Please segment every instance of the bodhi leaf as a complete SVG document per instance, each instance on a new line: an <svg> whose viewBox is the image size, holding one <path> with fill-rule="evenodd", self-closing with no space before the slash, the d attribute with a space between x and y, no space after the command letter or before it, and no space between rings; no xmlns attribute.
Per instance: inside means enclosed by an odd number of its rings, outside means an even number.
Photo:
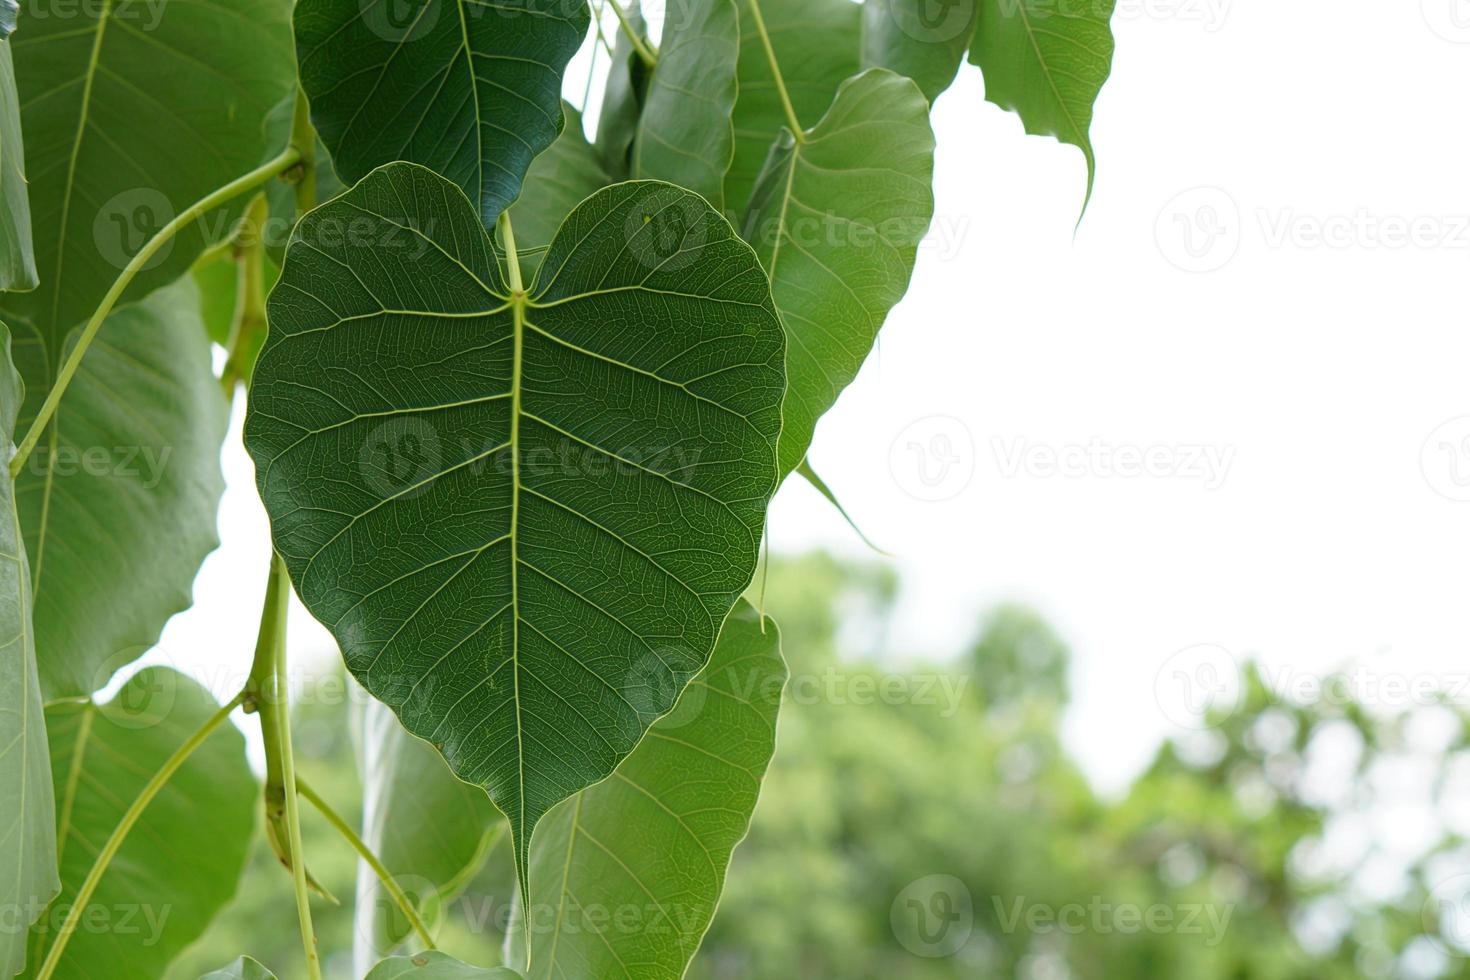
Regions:
<svg viewBox="0 0 1470 980"><path fill-rule="evenodd" d="M378 166L394 161L418 162L457 183L476 205L487 226L519 195L523 178L534 157L551 145L562 128L561 86L564 69L579 47L591 21L585 0L324 0L302 0L296 5L295 24L301 83L309 98L313 121L343 180L353 184Z"/></svg>
<svg viewBox="0 0 1470 980"><path fill-rule="evenodd" d="M805 127L827 110L841 82L859 70L861 8L850 0L761 0L760 7L796 116ZM739 0L741 44L738 63L738 98L734 112L735 154L725 182L725 204L729 214L742 214L772 146L787 122L770 62L754 24L749 0Z"/></svg>
<svg viewBox="0 0 1470 980"><path fill-rule="evenodd" d="M174 957L202 934L211 920L232 899L250 849L258 786L246 760L244 738L228 723L211 734L156 795L123 842L83 913L82 927L72 934L58 962L57 977L106 977L110 980L158 980ZM109 704L63 703L47 708L46 719L58 805L62 893L48 916L33 930L33 950L44 951L98 854L135 798L157 771L219 708L211 696L195 682L168 668L148 668L131 677Z"/></svg>
<svg viewBox="0 0 1470 980"><path fill-rule="evenodd" d="M468 965L440 952L426 952L414 955L390 958L382 961L367 974L365 980L522 980L521 975L510 969L502 967L485 968Z"/></svg>
<svg viewBox="0 0 1470 980"><path fill-rule="evenodd" d="M979 17L969 59L983 71L987 100L1018 114L1028 135L1048 135L1081 148L1087 163L1087 188L1084 210L1092 192L1096 163L1089 134L1094 104L1111 71L1114 43L1110 22L1116 0L979 0Z"/></svg>
<svg viewBox="0 0 1470 980"><path fill-rule="evenodd" d="M739 53L738 16L733 0L678 0L667 9L658 60L650 79L633 146L632 177L666 180L699 193L718 209L723 209L723 184L734 153L734 135L731 117L737 100L736 66Z"/></svg>
<svg viewBox="0 0 1470 980"><path fill-rule="evenodd" d="M245 435L277 547L307 608L332 630L356 679L393 709L410 732L436 745L460 778L485 788L508 819L523 890L531 830L554 804L609 774L705 663L728 611L753 575L766 507L775 487L784 348L765 275L752 252L698 195L660 182L629 182L604 189L575 208L552 243L528 292L511 290L474 209L448 181L417 165L387 165L298 225L269 308L271 331L257 367Z"/></svg>
<svg viewBox="0 0 1470 980"><path fill-rule="evenodd" d="M212 0L189 3L113 0L77 5L75 16L63 17L41 8L11 42L19 81L37 265L42 286L31 293L3 298L4 309L31 324L46 344L45 362L54 373L67 333L91 314L122 269L160 228L202 197L255 168L268 153L263 125L269 110L293 89L289 5L282 0ZM220 241L245 203L241 200L190 225L156 254L123 295L124 301L139 298L185 274L206 244ZM43 389L49 377L21 368L29 386ZM27 0L44 9L49 0Z"/></svg>
<svg viewBox="0 0 1470 980"><path fill-rule="evenodd" d="M9 43L3 39L14 26L15 0L0 0L0 290L30 290L38 284L32 241L29 200L26 185L21 127L13 65Z"/></svg>
<svg viewBox="0 0 1470 980"><path fill-rule="evenodd" d="M481 863L504 829L502 818L481 789L458 780L431 745L407 733L392 712L379 702L368 700L361 707L354 726L363 791L362 837L406 894L420 905L446 906ZM360 863L355 914L358 921L356 959L361 970L393 950L411 932L409 924L370 866Z"/></svg>
<svg viewBox="0 0 1470 980"><path fill-rule="evenodd" d="M200 978L200 980L276 980L275 975L253 959L247 956L239 959L229 966L220 970L212 972Z"/></svg>
<svg viewBox="0 0 1470 980"><path fill-rule="evenodd" d="M577 204L612 181L602 166L597 152L584 135L581 116L572 106L564 103L565 127L550 149L538 156L528 171L522 196L509 211L518 242L521 246L521 263L524 274L529 278L539 266L541 253L550 242L564 219Z"/></svg>
<svg viewBox="0 0 1470 980"><path fill-rule="evenodd" d="M115 671L138 657L155 642L166 619L190 605L193 580L205 556L217 546L216 513L223 486L219 453L227 424L228 407L211 373L209 341L200 318L198 293L191 276L109 316L64 395L54 422L17 477L17 494L35 591L35 624L46 700L85 696L104 686ZM15 324L16 361L25 376L48 378L41 332ZM49 389L45 383L29 385L20 423L27 428Z"/></svg>
<svg viewBox="0 0 1470 980"><path fill-rule="evenodd" d="M885 68L913 79L931 103L954 81L974 32L978 0L867 0L863 5L862 68Z"/></svg>
<svg viewBox="0 0 1470 980"><path fill-rule="evenodd" d="M0 798L6 800L0 824L0 957L0 977L10 978L26 966L27 929L60 888L56 865L55 811L50 765L31 622L30 578L11 482L0 481L3 512L0 519L0 638L0 773ZM0 425L8 455L14 451L12 436L22 396L22 382L10 359L10 333L0 323Z"/></svg>
<svg viewBox="0 0 1470 980"><path fill-rule="evenodd" d="M634 976L648 980L676 980L683 976L713 917L733 849L745 836L775 744L776 719L786 675L776 628L742 600L727 620L709 664L689 686L674 711L655 723L639 746L608 779L562 803L544 820L531 855L531 891L541 897L532 907L529 978ZM523 930L512 927L507 934L515 963L524 962Z"/></svg>
<svg viewBox="0 0 1470 980"><path fill-rule="evenodd" d="M803 460L818 420L857 373L887 315L907 290L919 244L932 218L934 203L931 189L934 143L925 99L913 81L876 68L842 84L829 111L816 126L797 138L785 131L772 152L751 200L742 233L756 248L771 279L773 296L786 328L788 385L780 444L781 474L792 472Z"/></svg>

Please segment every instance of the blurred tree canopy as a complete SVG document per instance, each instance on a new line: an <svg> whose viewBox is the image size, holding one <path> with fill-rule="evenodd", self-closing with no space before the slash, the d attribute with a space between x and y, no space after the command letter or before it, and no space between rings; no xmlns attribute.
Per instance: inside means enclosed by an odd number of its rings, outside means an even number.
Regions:
<svg viewBox="0 0 1470 980"><path fill-rule="evenodd" d="M1271 689L1258 666L1244 668L1239 701L1204 728L1168 742L1121 799L1102 798L1068 756L1059 732L1069 696L1070 650L1045 621L1024 606L1001 606L987 616L970 648L946 662L922 663L893 648L887 630L898 591L890 569L818 553L774 561L765 590L767 611L780 623L792 674L780 720L779 743L748 838L737 850L719 913L689 976L698 980L763 980L776 977L1052 980L1311 980L1470 977L1470 887L1467 807L1470 761L1465 713L1449 706L1373 712L1346 696L1290 701ZM192 980L229 949L289 967L295 960L294 910L277 902L279 866L262 847L234 908L172 971L171 980ZM510 862L502 847L461 897L437 914L444 948L472 962L495 965L510 906ZM309 704L302 708L300 770L352 820L360 803L344 705ZM325 824L308 812L304 822L312 872L347 902L353 893L356 861ZM351 915L319 905L318 929L331 976L350 977ZM1327 678L1320 691L1352 691L1344 678Z"/></svg>

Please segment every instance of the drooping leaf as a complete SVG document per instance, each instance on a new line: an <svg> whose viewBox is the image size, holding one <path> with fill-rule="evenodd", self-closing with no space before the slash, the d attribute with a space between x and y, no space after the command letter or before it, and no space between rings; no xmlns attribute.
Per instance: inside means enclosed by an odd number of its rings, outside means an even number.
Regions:
<svg viewBox="0 0 1470 980"><path fill-rule="evenodd" d="M658 182L631 182L604 189L576 208L552 243L528 295L512 294L474 208L444 179L414 164L393 164L302 220L270 304L271 333L257 368L245 433L276 542L306 607L335 633L351 672L415 734L435 744L461 779L485 787L508 819L521 876L532 830L548 808L609 773L705 663L725 615L753 574L766 506L776 484L776 446L783 381L783 337L759 262L723 219L695 194ZM346 240L329 233L350 216L364 232Z"/></svg>
<svg viewBox="0 0 1470 980"><path fill-rule="evenodd" d="M0 644L0 797L6 801L0 813L0 908L6 911L0 923L0 977L10 978L26 966L27 929L60 887L56 866L55 811L48 746L40 692L31 615L30 577L10 480L0 481ZM12 435L23 395L21 378L11 363L11 339L8 329L0 323L0 426L7 457L13 450Z"/></svg>
<svg viewBox="0 0 1470 980"><path fill-rule="evenodd" d="M856 375L888 313L907 290L919 245L933 215L932 179L934 140L924 97L912 80L875 68L843 83L825 117L798 139L786 131L772 151L751 200L742 234L753 244L771 278L773 295L787 332L787 389L779 453L783 476L803 460L818 419Z"/></svg>
<svg viewBox="0 0 1470 980"><path fill-rule="evenodd" d="M521 975L510 969L502 967L486 968L471 966L440 952L427 952L409 956L395 957L383 960L368 973L365 980L521 980Z"/></svg>
<svg viewBox="0 0 1470 980"><path fill-rule="evenodd" d="M42 286L31 293L1 298L5 310L28 322L46 343L45 362L55 371L67 333L88 318L128 261L172 218L210 192L257 167L270 151L263 126L267 114L294 86L288 3L283 0L213 0L191 3L148 3L136 0L77 4L74 17L48 16L47 0L26 0L40 8L11 42L20 90L37 266ZM206 245L220 240L246 202L242 200L185 228L148 263L123 297L136 300L185 273ZM28 385L44 389L48 375L34 376L23 367Z"/></svg>
<svg viewBox="0 0 1470 980"><path fill-rule="evenodd" d="M431 899L441 908L453 899L469 874L480 865L490 845L504 829L503 819L481 788L459 781L431 745L407 733L394 715L379 701L363 702L354 725L363 790L362 837L410 899L422 905ZM357 922L355 958L361 971L395 949L410 932L410 926L371 868L364 863L359 868L355 914Z"/></svg>
<svg viewBox="0 0 1470 980"><path fill-rule="evenodd" d="M312 118L343 180L353 184L380 165L399 160L420 163L458 184L476 205L487 226L516 199L534 156L551 145L562 128L561 86L564 69L580 45L591 20L585 0L409 0L405 4L354 0L302 0L296 6L295 23L301 81L310 101Z"/></svg>
<svg viewBox="0 0 1470 980"><path fill-rule="evenodd" d="M0 290L30 290L38 284L32 240L29 202L24 171L24 151L12 57L8 41L0 40ZM7 35L14 25L15 0L0 0L0 36Z"/></svg>
<svg viewBox="0 0 1470 980"><path fill-rule="evenodd" d="M683 976L713 916L733 849L745 837L767 765L775 749L775 724L786 674L776 627L742 600L727 619L709 664L689 686L673 711L653 725L638 747L607 780L558 805L544 820L531 853L531 889L539 897L532 909L529 978L628 976L631 968L640 980L676 980ZM507 934L514 963L524 963L523 931L514 924Z"/></svg>
<svg viewBox="0 0 1470 980"><path fill-rule="evenodd" d="M575 108L564 103L565 127L551 148L537 157L528 171L522 196L509 211L521 251L521 265L524 273L529 279L539 267L541 256L565 218L577 204L612 181L604 169L595 148L587 142L583 129L582 118Z"/></svg>
<svg viewBox="0 0 1470 980"><path fill-rule="evenodd" d="M233 896L250 850L257 786L246 759L243 736L228 723L216 730L188 759L143 812L112 861L83 913L91 925L73 932L59 960L56 977L106 977L110 980L158 980L174 957L197 938ZM45 950L102 846L146 783L219 707L197 683L169 668L147 668L130 679L109 704L63 703L47 708L46 719L58 805L62 893L46 918L33 930L36 950Z"/></svg>
<svg viewBox="0 0 1470 980"><path fill-rule="evenodd" d="M850 0L762 0L760 7L795 113L802 126L809 127L829 108L839 84L859 70L861 8ZM725 182L725 205L729 214L742 215L772 145L787 122L765 48L755 27L748 0L740 0L740 47L738 66L738 97L733 118L736 143L734 157Z"/></svg>
<svg viewBox="0 0 1470 980"><path fill-rule="evenodd" d="M1092 192L1096 162L1090 136L1094 104L1111 71L1114 43L1110 22L1116 0L979 0L979 15L969 59L983 71L987 100L1019 115L1028 134L1049 135L1080 148L1085 156L1088 176L1084 211Z"/></svg>
<svg viewBox="0 0 1470 980"><path fill-rule="evenodd" d="M648 31L639 0L631 0L623 8L628 27L620 28L613 43L612 62L605 85L603 102L599 113L594 145L607 172L621 180L631 175L631 154L651 70L628 35L635 32L646 45Z"/></svg>
<svg viewBox="0 0 1470 980"><path fill-rule="evenodd" d="M110 315L61 401L55 422L27 460L17 480L17 495L35 592L35 631L41 658L41 682L46 699L87 696L105 685L114 672L152 647L167 619L192 603L192 583L205 556L217 546L216 512L223 485L219 454L227 423L227 406L211 373L209 342L200 319L198 293L190 276ZM40 331L15 323L16 363L30 382L21 416L21 427L27 429L48 391L45 342Z"/></svg>
<svg viewBox="0 0 1470 980"><path fill-rule="evenodd" d="M275 975L249 956L243 956L229 966L201 977L200 980L276 980Z"/></svg>
<svg viewBox="0 0 1470 980"><path fill-rule="evenodd" d="M862 68L885 68L913 79L931 103L954 81L974 33L978 0L865 0L863 5Z"/></svg>
<svg viewBox="0 0 1470 980"><path fill-rule="evenodd" d="M666 180L702 194L717 209L723 209L723 184L735 150L732 117L737 91L736 68L739 53L738 16L734 0L685 0L668 8L656 66L650 79L633 146L632 177Z"/></svg>

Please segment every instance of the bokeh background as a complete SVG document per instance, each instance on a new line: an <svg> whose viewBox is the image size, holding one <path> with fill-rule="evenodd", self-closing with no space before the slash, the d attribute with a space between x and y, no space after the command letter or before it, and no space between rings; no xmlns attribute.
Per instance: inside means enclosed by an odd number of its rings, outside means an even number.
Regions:
<svg viewBox="0 0 1470 980"><path fill-rule="evenodd" d="M1425 978L1470 976L1470 772L1465 711L1470 708L1470 341L1463 290L1470 270L1470 116L1470 0L1292 0L1119 0L1115 70L1096 108L1097 189L1079 225L1086 169L1076 149L1023 134L1016 118L985 102L982 78L970 67L935 106L937 216L908 297L893 313L866 368L819 428L811 459L865 533L889 554L875 555L814 490L793 481L773 506L763 605L782 624L792 675L776 753L750 837L736 853L726 897L692 975L702 978ZM265 575L267 531L239 439L237 403L221 517L223 547L204 565L193 609L174 619L148 661L179 665L227 698L245 677ZM295 922L278 865L260 853L234 909L172 974L187 979L243 948L275 964L294 963ZM461 897L437 911L448 949L490 960L509 907L509 861L502 841ZM347 813L360 794L341 701L301 706L302 771ZM332 892L350 897L356 862L326 827L307 816L312 869ZM329 638L298 606L290 635L302 684L338 669ZM589 47L569 72L566 95L595 121L602 72ZM323 908L320 929L337 977L346 977L351 915Z"/></svg>

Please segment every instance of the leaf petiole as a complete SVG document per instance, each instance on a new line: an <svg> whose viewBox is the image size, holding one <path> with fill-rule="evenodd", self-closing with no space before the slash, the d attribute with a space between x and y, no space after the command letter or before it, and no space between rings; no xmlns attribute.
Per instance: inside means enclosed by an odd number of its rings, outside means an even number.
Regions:
<svg viewBox="0 0 1470 980"><path fill-rule="evenodd" d="M638 32L633 28L618 0L607 0L608 5L614 12L624 33L630 40L636 52L648 68L653 69L657 64L657 55L650 47L645 39L639 36Z"/></svg>
<svg viewBox="0 0 1470 980"><path fill-rule="evenodd" d="M293 145L267 163L214 191L187 208L161 228L128 263L94 312L68 355L35 418L10 461L10 476L15 479L54 415L62 397L95 336L127 287L158 251L180 231L208 212L256 188L299 163L303 157Z"/></svg>
<svg viewBox="0 0 1470 980"><path fill-rule="evenodd" d="M767 57L790 130L796 142L801 143L805 141L804 131L795 113L761 10L759 0L749 0L753 20Z"/></svg>

